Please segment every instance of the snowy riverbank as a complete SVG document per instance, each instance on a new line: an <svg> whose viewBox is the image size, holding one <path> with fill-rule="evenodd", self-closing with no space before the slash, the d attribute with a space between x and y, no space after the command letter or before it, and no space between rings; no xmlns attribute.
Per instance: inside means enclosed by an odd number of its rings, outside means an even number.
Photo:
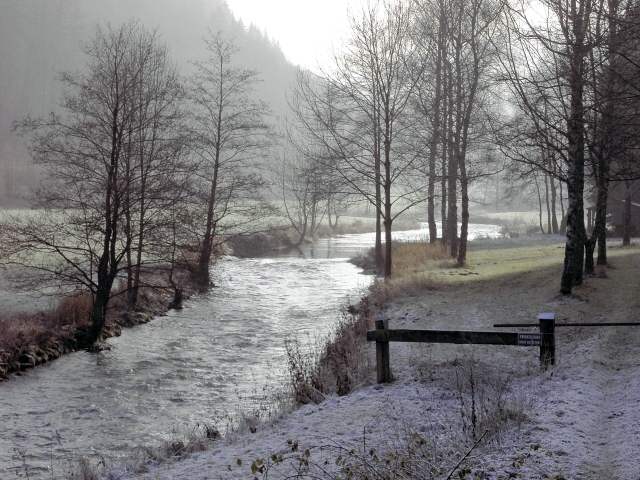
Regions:
<svg viewBox="0 0 640 480"><path fill-rule="evenodd" d="M384 469L393 464L397 475L410 464L424 472L420 478L446 478L455 469L455 478L636 479L640 474L636 454L640 448L640 328L561 329L558 333L558 365L548 373L539 373L536 348L459 347L444 345L391 344L392 369L397 381L390 385L373 385L373 367L370 384L345 397L332 396L318 405L307 405L260 429L217 441L211 450L193 455L179 462L148 466L148 472L135 475L120 472L113 478L160 479L185 479L286 478L306 468L327 479L342 469ZM568 321L626 321L637 317L640 307L636 299L639 251L616 249L611 252L613 267L606 278L591 278L568 299L557 296L558 266L553 266L485 279L479 278L391 301L385 309L392 327L491 329L493 322L532 322L539 311L555 311L559 317ZM471 400L476 399L476 422L471 421ZM473 422L476 437L483 440L474 448Z"/></svg>

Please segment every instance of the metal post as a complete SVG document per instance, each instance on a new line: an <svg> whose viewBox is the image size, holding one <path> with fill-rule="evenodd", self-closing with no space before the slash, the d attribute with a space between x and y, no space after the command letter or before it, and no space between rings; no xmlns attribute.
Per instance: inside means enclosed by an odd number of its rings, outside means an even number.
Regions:
<svg viewBox="0 0 640 480"><path fill-rule="evenodd" d="M376 341L377 380L378 383L387 383L392 381L390 366L389 341ZM388 319L379 319L375 321L376 332L380 332L388 329Z"/></svg>
<svg viewBox="0 0 640 480"><path fill-rule="evenodd" d="M539 322L539 330L541 335L540 350L540 364L542 369L546 369L551 365L555 365L555 313L551 312L544 313L540 313L538 318Z"/></svg>

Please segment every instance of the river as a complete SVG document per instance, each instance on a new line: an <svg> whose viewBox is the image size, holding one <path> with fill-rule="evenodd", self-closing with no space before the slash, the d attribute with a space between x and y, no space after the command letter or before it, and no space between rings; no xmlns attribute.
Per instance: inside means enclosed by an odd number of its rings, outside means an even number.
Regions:
<svg viewBox="0 0 640 480"><path fill-rule="evenodd" d="M98 353L76 352L0 384L0 479L25 478L38 479L51 478L51 467L60 474L60 466L81 456L104 457L110 460L128 456L136 446L156 445L173 431L184 431L200 422L218 423L244 409L260 407L265 397L264 385L268 391L285 380L284 339L293 337L305 342L327 334L339 319L341 309L347 302L356 301L373 279L346 261L374 244L374 234L352 234L319 240L299 253L248 259L225 257L213 267L215 288L186 302L185 308L155 319L148 324L125 330L122 336L107 340L112 349ZM470 225L470 238L497 236L498 226ZM424 228L394 233L394 239L415 240L427 237Z"/></svg>

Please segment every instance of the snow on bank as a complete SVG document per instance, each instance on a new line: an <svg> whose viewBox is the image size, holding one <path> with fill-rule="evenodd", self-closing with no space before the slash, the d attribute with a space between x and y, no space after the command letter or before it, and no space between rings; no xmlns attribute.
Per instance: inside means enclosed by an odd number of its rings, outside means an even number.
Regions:
<svg viewBox="0 0 640 480"><path fill-rule="evenodd" d="M298 442L300 450L325 445L318 460L327 460L327 468L334 469L338 448L366 452L372 448L380 452L402 450L409 436L418 434L427 440L438 466L436 478L443 478L468 450L471 442L463 433L460 398L456 377L462 359L470 360L481 379L496 374L495 380L509 382L504 393L522 417L506 423L490 440L471 452L463 466L469 467L467 478L578 479L640 480L640 327L622 328L558 329L558 365L547 373L538 372L536 348L459 347L444 345L393 344L391 349L392 367L397 382L386 386L368 385L345 397L331 397L319 405L308 405L257 431L220 441L213 449L177 462L151 467L146 474L121 478L193 480L197 479L254 479L250 466L254 460L291 452L291 444ZM567 321L627 321L638 317L640 306L636 298L639 254L613 260L617 268L609 271L610 279L591 279L570 299L556 297L557 271L548 271L486 284L482 282L449 288L394 302L387 311L392 327L486 329L498 321L532 321L540 310L551 310ZM268 473L272 480L292 475L295 464L284 462Z"/></svg>
<svg viewBox="0 0 640 480"><path fill-rule="evenodd" d="M257 458L269 459L274 454L285 454L291 452L291 442L298 442L300 451L320 446L327 447L321 455L329 455L332 447L358 450L374 448L379 451L393 449L404 442L409 431L424 432L425 436L432 435L434 427L442 437L450 436L450 423L440 413L443 405L447 411L453 411L454 398L451 392L410 382L385 386L368 386L346 397L332 397L321 404L304 406L270 427L220 443L210 451L194 455L186 460L152 468L149 473L140 477L147 479L254 479L250 466ZM285 462L270 472L269 478L283 478L293 473L296 465Z"/></svg>

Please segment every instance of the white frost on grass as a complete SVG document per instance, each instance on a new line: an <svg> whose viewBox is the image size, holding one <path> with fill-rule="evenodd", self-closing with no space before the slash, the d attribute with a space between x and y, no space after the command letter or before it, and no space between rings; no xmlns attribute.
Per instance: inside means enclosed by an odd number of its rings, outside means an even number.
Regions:
<svg viewBox="0 0 640 480"><path fill-rule="evenodd" d="M411 432L417 432L426 438L436 438L449 439L457 436L458 421L455 415L457 401L452 391L416 382L400 382L387 386L367 386L350 395L343 397L331 397L319 405L305 405L270 427L220 443L209 451L193 455L186 460L152 467L148 473L139 477L146 479L251 479L256 476L251 473L250 464L258 458L268 459L275 454L286 454L291 452L291 441L298 443L298 451L324 446L323 455L351 449L367 453L372 449L383 452L399 448ZM284 462L269 473L269 478L283 478L291 474L295 465ZM442 453L447 454L449 466L453 467L459 458L457 449L442 442ZM335 466L335 457L328 463Z"/></svg>
<svg viewBox="0 0 640 480"><path fill-rule="evenodd" d="M470 454L463 465L468 478L640 480L640 327L608 328L558 328L557 333L557 366L545 373L538 372L536 348L463 347L447 345L392 344L392 369L397 381L385 386L368 385L346 397L331 397L319 405L308 405L257 431L222 440L213 449L174 463L151 466L146 474L125 478L190 480L203 479L252 479L251 461L292 450L289 440L299 442L299 450L322 445L337 445L363 452L373 447L379 452L399 450L409 433L419 433L434 447L442 478L469 448L470 440L462 435L460 405L454 375L460 358L471 358L481 374L490 365L509 381L508 397L518 403L525 418L510 422ZM490 329L493 323L533 321L538 310L554 310L562 321L627 321L638 318L637 279L640 257L637 253L615 259L616 269L609 270L609 279L593 278L576 291L577 296L565 299L556 296L558 272L552 269L546 274L524 275L516 280L499 280L490 285L477 284L452 287L396 301L387 310L393 328L443 328ZM270 472L269 479L286 478L292 465L283 465Z"/></svg>

